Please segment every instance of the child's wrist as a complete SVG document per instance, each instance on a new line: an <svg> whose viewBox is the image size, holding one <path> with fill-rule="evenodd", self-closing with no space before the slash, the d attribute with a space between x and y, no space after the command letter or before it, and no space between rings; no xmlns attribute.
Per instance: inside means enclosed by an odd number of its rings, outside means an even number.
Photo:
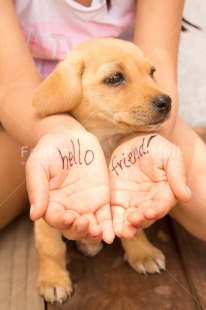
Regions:
<svg viewBox="0 0 206 310"><path fill-rule="evenodd" d="M68 132L68 134L71 134L71 132L86 132L85 128L73 118L69 115L65 114L61 114L57 115L52 115L41 119L38 123L37 129L35 134L36 138L37 141L47 134L62 133L62 134Z"/></svg>

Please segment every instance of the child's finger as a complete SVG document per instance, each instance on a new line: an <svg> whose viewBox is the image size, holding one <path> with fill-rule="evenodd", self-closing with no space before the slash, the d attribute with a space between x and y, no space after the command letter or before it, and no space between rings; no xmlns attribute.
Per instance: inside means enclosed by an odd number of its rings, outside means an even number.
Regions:
<svg viewBox="0 0 206 310"><path fill-rule="evenodd" d="M115 235L118 235L116 236L121 237L122 230L123 226L125 210L123 207L119 206L112 206L111 211L112 209L112 215L114 231Z"/></svg>
<svg viewBox="0 0 206 310"><path fill-rule="evenodd" d="M128 222L137 227L139 227L145 219L144 215L137 209L138 210L134 210L129 213L127 218Z"/></svg>
<svg viewBox="0 0 206 310"><path fill-rule="evenodd" d="M101 226L102 230L102 238L106 243L111 244L113 241L115 237L114 231L113 228L111 213L109 204L99 209L98 209L95 214L97 221L97 223Z"/></svg>
<svg viewBox="0 0 206 310"><path fill-rule="evenodd" d="M125 225L124 225L121 233L121 237L124 238L129 239L133 238L138 232L140 230L131 224L127 224Z"/></svg>
<svg viewBox="0 0 206 310"><path fill-rule="evenodd" d="M32 160L28 160L26 167L27 184L27 188L30 204L31 205L30 212L30 216L33 221L40 219L44 214L47 208L48 204L49 183L47 175L45 171L41 165L39 163Z"/></svg>
<svg viewBox="0 0 206 310"><path fill-rule="evenodd" d="M97 221L94 214L90 213L85 215L89 220L89 224L88 233L85 241L89 244L95 244L101 241L102 239L102 230L101 226L97 224Z"/></svg>
<svg viewBox="0 0 206 310"><path fill-rule="evenodd" d="M75 220L79 215L75 212L71 210L65 210L63 206L57 202L52 202L50 201L47 209L43 218L44 218L45 221L53 228L61 230L67 229L71 227L75 221ZM85 220L88 224L88 220L86 218ZM84 222L83 226L85 224Z"/></svg>
<svg viewBox="0 0 206 310"><path fill-rule="evenodd" d="M183 155L182 155L179 150L179 156L171 156L169 159L166 170L168 181L174 194L178 200L185 202L186 202L190 201L191 197L191 192L188 186L187 178L184 160Z"/></svg>
<svg viewBox="0 0 206 310"><path fill-rule="evenodd" d="M86 239L86 238L88 234L89 224L89 220L84 216L77 216L76 218L69 228L62 231L63 235L68 239L71 240L79 240Z"/></svg>
<svg viewBox="0 0 206 310"><path fill-rule="evenodd" d="M135 208L129 208L125 210L124 217L123 225L121 233L121 237L129 239L133 238L137 232L137 228L135 224L134 226L129 220L128 222L128 217L130 213L135 211Z"/></svg>

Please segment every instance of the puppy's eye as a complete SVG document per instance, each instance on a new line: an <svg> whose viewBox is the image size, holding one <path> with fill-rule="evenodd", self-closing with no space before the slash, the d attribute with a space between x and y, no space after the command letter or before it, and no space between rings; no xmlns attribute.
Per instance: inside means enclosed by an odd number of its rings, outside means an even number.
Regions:
<svg viewBox="0 0 206 310"><path fill-rule="evenodd" d="M122 73L118 73L116 74L111 76L106 79L105 79L104 83L107 84L113 85L117 86L121 84L125 81L125 79Z"/></svg>
<svg viewBox="0 0 206 310"><path fill-rule="evenodd" d="M150 75L153 79L154 76L154 73L156 70L153 66L150 71Z"/></svg>

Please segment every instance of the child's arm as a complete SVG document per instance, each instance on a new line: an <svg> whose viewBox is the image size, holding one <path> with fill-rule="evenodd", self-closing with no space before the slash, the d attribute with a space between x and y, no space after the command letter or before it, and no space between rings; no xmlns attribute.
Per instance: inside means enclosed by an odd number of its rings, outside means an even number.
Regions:
<svg viewBox="0 0 206 310"><path fill-rule="evenodd" d="M177 82L177 64L179 40L181 28L184 3L184 0L171 0L167 1L163 0L149 0L151 1L137 0L137 9L134 41L144 52L146 56L152 60L157 70L155 76L159 84L172 98L172 114L169 120L165 124L163 129L159 133L167 138L171 137L173 129L175 125L177 117L178 105Z"/></svg>
<svg viewBox="0 0 206 310"><path fill-rule="evenodd" d="M66 127L78 130L85 130L81 125L68 115L55 115L47 118L43 118L37 114L31 103L32 103L33 94L41 81L31 55L27 48L25 41L23 37L19 23L14 10L13 4L11 0L7 1L2 0L0 3L0 61L0 120L5 130L17 140L21 145L27 145L31 148L35 146L40 137L52 129L59 126Z"/></svg>
<svg viewBox="0 0 206 310"><path fill-rule="evenodd" d="M32 105L33 94L41 81L32 58L28 50L11 0L1 0L0 5L0 99L0 120L3 127L19 144L29 148L34 148L38 142L36 150L43 150L51 143L49 147L53 148L57 147L61 137L64 141L61 147L65 150L66 147L69 153L68 143L72 138L76 141L76 134L82 141L82 145L87 144L93 148L95 153L95 162L103 162L97 168L96 173L90 174L88 179L84 179L84 169L81 165L76 169L72 169L72 174L68 171L67 183L68 193L71 186L76 192L74 200L80 200L82 190L87 186L89 187L87 199L94 201L94 194L91 188L95 188L96 174L100 175L98 186L99 192L98 196L93 204L92 210L82 202L82 206L83 210L81 214L77 211L74 217L69 216L69 221L65 224L65 218L68 218L68 210L71 210L70 206L65 206L63 202L59 204L60 208L57 213L54 212L53 207L49 208L50 185L55 177L53 173L55 171L56 162L52 160L41 161L41 152L37 152L36 157L31 157L35 161L30 160L27 171L28 175L27 182L28 190L31 201L35 206L32 210L32 218L35 220L43 216L48 223L53 227L58 228L63 228L65 236L74 239L83 239L89 242L94 242L92 235L97 236L95 243L102 237L107 242L111 242L114 237L112 226L109 204L109 190L106 196L104 189L108 179L107 169L103 158L101 148L96 138L90 134L74 119L68 115L54 115L49 117L43 118L36 112ZM62 183L60 182L55 187L55 191L54 199L58 200L55 195L60 196ZM66 171L62 170L59 174L59 177ZM69 184L74 180L79 180L74 184ZM103 174L106 178L100 178ZM104 195L104 203L101 202ZM75 204L71 206L75 210ZM87 216L89 212L93 215Z"/></svg>
<svg viewBox="0 0 206 310"><path fill-rule="evenodd" d="M187 182L185 178L185 165L182 156L174 158L170 152L172 148L177 149L176 146L165 140L160 136L163 136L170 140L173 135L173 130L176 125L178 106L177 77L177 65L178 49L184 2L183 0L152 0L148 1L142 0L138 0L137 5L134 41L143 51L148 58L153 62L157 70L155 76L159 84L172 98L172 111L171 116L159 132L158 145L155 145L155 140L151 142L158 148L163 150L159 157L146 156L143 160L136 160L135 164L125 163L130 167L121 170L121 176L117 176L114 170L111 174L111 197L113 213L113 218L115 231L119 236L130 237L136 232L136 228L132 227L131 222L135 227L144 228L150 225L157 219L162 217L169 212L176 202L175 198L181 199L189 201L190 195L186 190ZM158 171L164 172L166 182L164 187L159 191L158 182L151 177L154 167ZM125 145L123 144L114 152L115 160L121 159L122 154L125 150ZM181 196L176 192L174 187L170 182L174 174L177 181L173 184L178 185L181 190ZM162 168L157 165L168 162L173 169L166 169L166 165ZM138 146L142 133L140 136L133 139ZM148 189L144 190L144 182L151 185ZM127 142L127 147L133 145L132 140ZM150 211L153 218L147 219L145 215L149 216ZM112 170L112 161L109 168ZM132 207L135 212L132 214ZM179 185L184 183L184 187ZM146 171L149 172L149 178ZM147 139L147 134L144 138ZM135 158L132 158L133 163ZM150 193L151 188L153 189Z"/></svg>

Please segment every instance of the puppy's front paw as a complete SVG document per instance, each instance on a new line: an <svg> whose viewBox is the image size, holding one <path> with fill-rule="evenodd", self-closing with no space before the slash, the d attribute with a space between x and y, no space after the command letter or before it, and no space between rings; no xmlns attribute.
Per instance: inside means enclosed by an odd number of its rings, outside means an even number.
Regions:
<svg viewBox="0 0 206 310"><path fill-rule="evenodd" d="M76 244L79 251L86 256L92 256L90 257L94 256L100 252L103 246L102 242L100 242L94 245L91 245L84 243L83 242L78 240L77 242L76 240Z"/></svg>
<svg viewBox="0 0 206 310"><path fill-rule="evenodd" d="M161 272L161 270L165 270L166 262L164 254L158 249L151 245L151 246L147 248L142 248L139 252L139 248L138 251L125 252L125 258L133 269L139 273L145 274L150 273L152 274Z"/></svg>
<svg viewBox="0 0 206 310"><path fill-rule="evenodd" d="M72 284L70 279L66 273L61 274L61 271L58 275L56 274L54 278L51 271L50 277L42 274L41 274L37 282L37 286L39 294L48 302L53 303L58 302L61 306L63 302L64 302L69 298L71 297L73 291Z"/></svg>
<svg viewBox="0 0 206 310"><path fill-rule="evenodd" d="M126 239L122 238L121 240L123 247L125 250L125 258L133 269L139 273L142 273L146 275L148 273L159 273L162 271L160 270L165 270L165 257L161 251L152 245L145 235L144 231L141 231L141 232L131 239Z"/></svg>
<svg viewBox="0 0 206 310"><path fill-rule="evenodd" d="M59 303L61 306L63 302L64 302L71 296L72 290L68 289L69 288L64 286L60 286L56 285L58 286L41 286L39 289L39 293L45 300L45 301L49 302L53 304L55 302Z"/></svg>

